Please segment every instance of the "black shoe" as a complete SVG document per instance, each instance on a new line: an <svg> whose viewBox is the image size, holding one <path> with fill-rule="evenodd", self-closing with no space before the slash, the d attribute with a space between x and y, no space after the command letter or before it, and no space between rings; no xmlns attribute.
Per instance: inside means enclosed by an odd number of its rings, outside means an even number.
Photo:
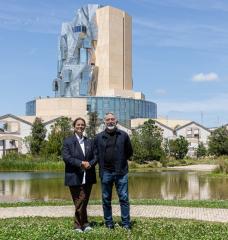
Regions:
<svg viewBox="0 0 228 240"><path fill-rule="evenodd" d="M130 231L131 230L131 226L127 225L123 225L123 227L122 225L123 229Z"/></svg>
<svg viewBox="0 0 228 240"><path fill-rule="evenodd" d="M114 225L106 225L106 228L110 229L114 229Z"/></svg>

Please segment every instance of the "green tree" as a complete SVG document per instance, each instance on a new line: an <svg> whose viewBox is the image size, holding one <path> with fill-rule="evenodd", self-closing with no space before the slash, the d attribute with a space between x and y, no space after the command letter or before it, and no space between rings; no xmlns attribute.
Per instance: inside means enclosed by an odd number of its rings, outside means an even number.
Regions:
<svg viewBox="0 0 228 240"><path fill-rule="evenodd" d="M88 126L86 128L86 133L87 137L92 138L94 138L96 134L97 129L99 125L99 121L98 117L97 112L90 112L88 113L89 119Z"/></svg>
<svg viewBox="0 0 228 240"><path fill-rule="evenodd" d="M154 160L158 160L159 161L165 156L164 152L162 148L162 141L163 139L162 135L162 131L159 127L155 125L155 121L154 121L150 119L136 129L133 133L131 138L133 149L134 149L133 160L139 163L142 163Z"/></svg>
<svg viewBox="0 0 228 240"><path fill-rule="evenodd" d="M65 138L71 135L72 135L72 123L71 118L65 117L60 117L51 127L51 133L49 134L47 142L46 142L42 152L42 155L44 155L47 157L51 156L50 155L50 154L58 157L61 156L61 152L63 141Z"/></svg>
<svg viewBox="0 0 228 240"><path fill-rule="evenodd" d="M203 157L207 155L207 150L203 143L201 142L200 142L196 151L196 154L197 158Z"/></svg>
<svg viewBox="0 0 228 240"><path fill-rule="evenodd" d="M169 151L171 156L175 157L175 159L183 159L186 155L188 151L188 146L189 144L187 140L182 136L178 137L179 138L169 140Z"/></svg>
<svg viewBox="0 0 228 240"><path fill-rule="evenodd" d="M209 153L217 156L224 155L228 155L228 130L225 126L219 128L215 130L214 130L209 138L209 144L208 142L209 149Z"/></svg>
<svg viewBox="0 0 228 240"><path fill-rule="evenodd" d="M41 118L36 117L33 123L32 127L32 131L30 137L27 138L29 147L30 148L30 152L34 155L39 155L40 152L43 144L45 140L46 135L46 131L47 131L43 123Z"/></svg>

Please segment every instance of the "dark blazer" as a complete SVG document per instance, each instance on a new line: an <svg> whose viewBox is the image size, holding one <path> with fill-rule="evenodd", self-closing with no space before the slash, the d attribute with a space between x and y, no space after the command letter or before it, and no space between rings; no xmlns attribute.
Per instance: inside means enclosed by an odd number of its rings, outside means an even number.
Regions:
<svg viewBox="0 0 228 240"><path fill-rule="evenodd" d="M132 146L128 134L122 130L116 129L116 138L114 154L115 154L115 171L117 174L124 175L128 172L128 164L127 160L132 156L133 152ZM99 166L99 171L100 177L102 177L104 168L104 159L108 137L108 134L105 130L97 135L95 139L96 155L98 160Z"/></svg>
<svg viewBox="0 0 228 240"><path fill-rule="evenodd" d="M62 156L65 163L65 185L68 186L82 185L83 175L84 171L82 170L81 165L82 161L89 161L91 168L87 170L86 171L86 183L90 183L91 184L96 183L96 177L95 166L97 161L96 160L94 152L94 146L93 141L85 137L84 136L85 155L85 157L83 153L80 145L75 135L69 137L64 140L62 152Z"/></svg>

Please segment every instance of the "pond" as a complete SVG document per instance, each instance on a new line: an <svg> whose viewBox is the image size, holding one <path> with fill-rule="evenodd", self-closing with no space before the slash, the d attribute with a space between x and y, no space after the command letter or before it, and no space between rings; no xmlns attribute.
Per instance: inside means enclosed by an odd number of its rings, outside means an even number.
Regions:
<svg viewBox="0 0 228 240"><path fill-rule="evenodd" d="M133 172L129 173L129 193L131 199L182 199L191 200L214 199L228 199L228 178L216 178L208 177L205 172L185 171L175 171L159 171ZM64 186L64 174L57 172L0 172L0 202L7 201L18 201L41 200L71 199L68 188ZM94 185L91 196L91 199L101 199L100 183L98 177L98 183ZM115 190L113 199L117 198Z"/></svg>

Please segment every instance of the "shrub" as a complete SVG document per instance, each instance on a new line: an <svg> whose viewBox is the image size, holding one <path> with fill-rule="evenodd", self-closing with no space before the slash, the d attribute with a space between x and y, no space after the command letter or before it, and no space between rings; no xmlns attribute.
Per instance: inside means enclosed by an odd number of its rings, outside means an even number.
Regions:
<svg viewBox="0 0 228 240"><path fill-rule="evenodd" d="M168 143L170 156L172 156L176 159L183 159L186 155L188 151L188 146L189 144L187 140L182 136L178 137L179 138L169 140L169 142Z"/></svg>
<svg viewBox="0 0 228 240"><path fill-rule="evenodd" d="M207 154L207 150L203 143L201 142L200 142L196 151L196 154L197 158L205 157Z"/></svg>
<svg viewBox="0 0 228 240"><path fill-rule="evenodd" d="M134 152L133 156L133 160L137 162L138 163L144 163L149 162L155 160L159 161L164 158L165 154L162 148L162 130L158 127L156 126L154 121L150 119L140 126L134 131L131 139Z"/></svg>
<svg viewBox="0 0 228 240"><path fill-rule="evenodd" d="M208 142L209 149L209 153L213 155L219 156L224 155L228 155L228 129L225 127L220 127L212 132L211 136L209 138L209 144Z"/></svg>

